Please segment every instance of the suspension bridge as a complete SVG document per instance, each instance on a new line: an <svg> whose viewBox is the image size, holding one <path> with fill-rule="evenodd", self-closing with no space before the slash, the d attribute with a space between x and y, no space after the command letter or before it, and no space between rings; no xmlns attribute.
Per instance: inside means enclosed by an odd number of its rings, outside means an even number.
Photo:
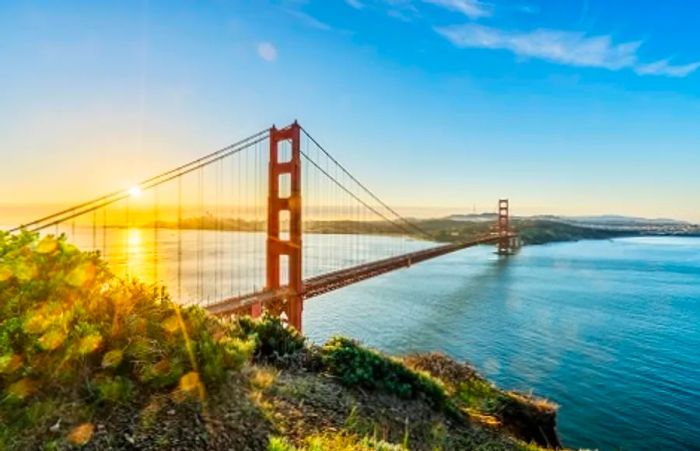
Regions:
<svg viewBox="0 0 700 451"><path fill-rule="evenodd" d="M499 200L497 220L491 231L464 242L441 244L417 223L402 216L356 178L297 122L286 127L266 129L210 154L143 181L133 187L93 199L17 227L12 232L24 230L46 234L64 234L80 249L98 251L117 275L167 289L173 299L182 304L198 304L218 315L248 313L256 317L266 310L284 316L289 324L301 331L304 300L401 268L477 245L496 244L498 254L507 255L514 249L517 236L510 226L508 199Z"/></svg>

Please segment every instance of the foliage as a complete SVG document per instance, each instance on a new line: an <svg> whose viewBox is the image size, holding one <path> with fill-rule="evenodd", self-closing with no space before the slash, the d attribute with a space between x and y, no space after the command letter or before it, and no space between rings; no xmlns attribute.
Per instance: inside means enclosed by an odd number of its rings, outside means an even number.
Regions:
<svg viewBox="0 0 700 451"><path fill-rule="evenodd" d="M517 232L523 245L543 244L553 242L572 241L588 239L607 239L625 236L634 236L640 232L630 231L599 229L577 225L564 223L553 220L532 218L519 218L513 217L510 224ZM493 231L496 221L496 215L481 215L481 218L473 220L457 220L450 218L419 220L418 224L422 229L428 231L438 242L460 242L486 235Z"/></svg>
<svg viewBox="0 0 700 451"><path fill-rule="evenodd" d="M11 430L36 427L46 430L57 420L57 415L77 425L85 423L71 438L87 437L92 406L130 403L158 391L203 396L205 386L220 383L228 371L240 368L253 351L254 342L246 339L234 325L222 322L196 307L180 308L154 288L114 277L96 253L83 253L62 238L25 233L12 235L0 233L0 394L0 423ZM63 406L61 413L44 407L48 405ZM84 399L85 403L63 402Z"/></svg>
<svg viewBox="0 0 700 451"><path fill-rule="evenodd" d="M257 361L274 362L286 356L294 354L304 349L305 338L295 329L286 326L279 317L272 316L266 313L260 320L254 320L249 317L239 317L236 321L241 334L246 337L252 337L255 341L255 349L254 356Z"/></svg>
<svg viewBox="0 0 700 451"><path fill-rule="evenodd" d="M512 222L518 233L523 244L544 244L553 242L574 241L592 239L609 239L621 237L638 235L640 232L632 231L600 229L563 223L554 221L535 219L519 219Z"/></svg>
<svg viewBox="0 0 700 451"><path fill-rule="evenodd" d="M448 400L444 388L440 383L423 373L411 370L401 362L382 355L377 352L362 347L355 341L340 337L334 337L322 347L322 357L327 371L339 378L340 382L347 386L355 386L368 389L384 391L405 398L423 397L434 406L447 406Z"/></svg>
<svg viewBox="0 0 700 451"><path fill-rule="evenodd" d="M556 446L560 445L555 426L555 417L557 406L545 400L499 389L479 374L469 365L457 362L442 354L431 353L408 356L404 360L405 364L412 368L425 371L443 382L451 401L459 408L467 413L471 420L490 427L504 428L524 442L519 444L537 450L537 444ZM535 445L524 445L533 441Z"/></svg>
<svg viewBox="0 0 700 451"><path fill-rule="evenodd" d="M493 386L490 382L478 375L474 369L467 365L459 363L440 353L410 355L404 359L404 363L410 368L426 372L441 381L446 389L448 394L459 406L476 411L482 414L491 414L495 412L507 396L507 394Z"/></svg>

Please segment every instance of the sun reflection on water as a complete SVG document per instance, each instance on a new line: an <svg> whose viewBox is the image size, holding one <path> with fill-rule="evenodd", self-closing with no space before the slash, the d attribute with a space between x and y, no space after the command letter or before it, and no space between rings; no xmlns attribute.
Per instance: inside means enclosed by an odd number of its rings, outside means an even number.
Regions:
<svg viewBox="0 0 700 451"><path fill-rule="evenodd" d="M127 273L128 278L137 278L141 280L146 280L148 275L146 273L144 264L146 259L145 254L145 248L141 229L137 228L128 228L126 236Z"/></svg>

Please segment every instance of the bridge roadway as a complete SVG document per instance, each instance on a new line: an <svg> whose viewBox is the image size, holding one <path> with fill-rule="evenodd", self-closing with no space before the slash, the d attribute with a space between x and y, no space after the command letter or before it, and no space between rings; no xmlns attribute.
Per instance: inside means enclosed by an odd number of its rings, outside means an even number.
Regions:
<svg viewBox="0 0 700 451"><path fill-rule="evenodd" d="M341 270L313 277L304 281L304 287L301 297L307 299L401 268L408 267L414 264L467 248L483 244L493 244L504 238L495 233L469 241L442 245L431 248L355 266ZM226 299L206 307L214 315L226 315L258 303L265 304L272 301L281 300L292 294L287 287L272 291L264 291ZM514 238L516 234L509 234L507 238Z"/></svg>

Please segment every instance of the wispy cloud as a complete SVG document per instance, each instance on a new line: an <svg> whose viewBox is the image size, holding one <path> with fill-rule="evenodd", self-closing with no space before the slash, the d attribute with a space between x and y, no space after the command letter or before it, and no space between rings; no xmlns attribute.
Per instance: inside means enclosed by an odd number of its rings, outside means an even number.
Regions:
<svg viewBox="0 0 700 451"><path fill-rule="evenodd" d="M344 2L353 8L360 10L358 9L363 9L365 5L361 2L358 0L344 0L346 1Z"/></svg>
<svg viewBox="0 0 700 451"><path fill-rule="evenodd" d="M519 56L537 58L559 63L579 66L602 67L610 69L618 69L632 65L636 60L636 51L641 44L639 41L620 44L613 44L610 36L593 36L589 37L582 33L540 29L529 32L510 32L474 24L439 28L435 30L458 47L471 48L505 49L514 53Z"/></svg>
<svg viewBox="0 0 700 451"><path fill-rule="evenodd" d="M306 26L320 30L324 31L328 31L333 30L331 26L302 11L293 9L287 9L286 12L295 17Z"/></svg>
<svg viewBox="0 0 700 451"><path fill-rule="evenodd" d="M615 43L610 35L591 36L581 32L541 29L526 32L510 31L473 24L435 28L436 31L458 47L467 48L482 48L507 50L520 57L540 59L560 64L583 67L594 67L615 70L631 68L641 75L662 75L680 77L686 76L700 67L700 63L694 63L682 66L671 66L668 61L664 60L649 64L643 64L638 61L637 51L641 45L641 41Z"/></svg>
<svg viewBox="0 0 700 451"><path fill-rule="evenodd" d="M700 61L683 65L671 65L668 59L662 60L647 64L640 64L635 67L636 72L641 75L662 75L672 77L685 77L700 68Z"/></svg>
<svg viewBox="0 0 700 451"><path fill-rule="evenodd" d="M424 2L436 5L452 11L461 13L472 19L476 19L482 17L486 17L492 14L491 9L485 4L478 0L423 0Z"/></svg>
<svg viewBox="0 0 700 451"><path fill-rule="evenodd" d="M273 62L277 59L278 53L276 47L272 43L268 42L260 42L257 46L257 50L258 56L262 59L267 62Z"/></svg>
<svg viewBox="0 0 700 451"><path fill-rule="evenodd" d="M392 17L406 22L410 22L422 16L419 10L416 6L414 0L375 0L375 3L380 5L385 8L388 15Z"/></svg>

